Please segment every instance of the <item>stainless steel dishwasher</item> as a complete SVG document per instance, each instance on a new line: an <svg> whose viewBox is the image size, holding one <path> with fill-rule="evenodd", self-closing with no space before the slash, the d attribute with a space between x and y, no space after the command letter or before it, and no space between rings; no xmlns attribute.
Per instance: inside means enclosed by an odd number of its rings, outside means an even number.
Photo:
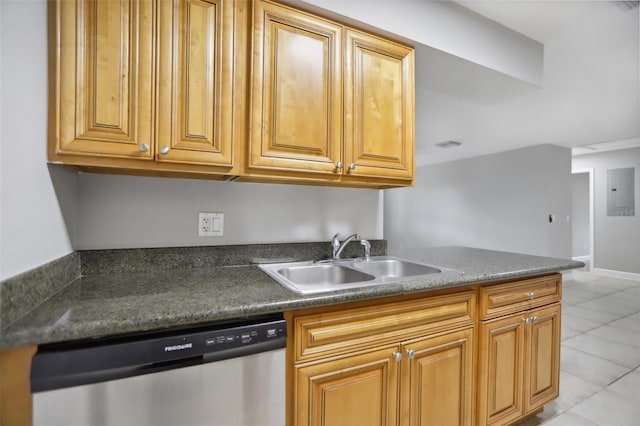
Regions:
<svg viewBox="0 0 640 426"><path fill-rule="evenodd" d="M31 383L33 395L34 425L39 426L83 426L122 425L141 426L150 425L281 426L285 425L285 360L286 326L282 316L269 316L255 320L222 324L207 327L141 335L102 341L42 346L33 358L31 374Z"/></svg>

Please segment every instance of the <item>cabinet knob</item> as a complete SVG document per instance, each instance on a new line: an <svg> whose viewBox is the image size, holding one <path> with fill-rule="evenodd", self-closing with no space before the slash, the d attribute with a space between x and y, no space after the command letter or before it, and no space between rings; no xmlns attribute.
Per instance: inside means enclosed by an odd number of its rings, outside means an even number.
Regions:
<svg viewBox="0 0 640 426"><path fill-rule="evenodd" d="M347 170L352 171L356 169L356 164L354 163L350 163Z"/></svg>
<svg viewBox="0 0 640 426"><path fill-rule="evenodd" d="M336 163L335 167L337 171L341 171L343 168L343 164L341 161Z"/></svg>
<svg viewBox="0 0 640 426"><path fill-rule="evenodd" d="M393 352L392 356L394 360L398 362L402 360L402 354L399 352Z"/></svg>
<svg viewBox="0 0 640 426"><path fill-rule="evenodd" d="M535 297L535 293L533 292L530 292L526 293L526 296L530 299L534 299Z"/></svg>
<svg viewBox="0 0 640 426"><path fill-rule="evenodd" d="M539 318L535 316L531 318L534 324L537 324L539 322Z"/></svg>
<svg viewBox="0 0 640 426"><path fill-rule="evenodd" d="M147 144L140 144L139 146L138 144L139 150L140 152L144 153L149 151L149 145Z"/></svg>
<svg viewBox="0 0 640 426"><path fill-rule="evenodd" d="M168 154L170 150L170 147L166 146L162 146L160 149L160 153L164 155Z"/></svg>
<svg viewBox="0 0 640 426"><path fill-rule="evenodd" d="M406 349L406 355L409 357L407 358L413 359L415 358L416 352L412 349L408 349L407 351Z"/></svg>
<svg viewBox="0 0 640 426"><path fill-rule="evenodd" d="M525 324L529 324L530 320L530 318L528 317L526 318L524 318L523 321Z"/></svg>

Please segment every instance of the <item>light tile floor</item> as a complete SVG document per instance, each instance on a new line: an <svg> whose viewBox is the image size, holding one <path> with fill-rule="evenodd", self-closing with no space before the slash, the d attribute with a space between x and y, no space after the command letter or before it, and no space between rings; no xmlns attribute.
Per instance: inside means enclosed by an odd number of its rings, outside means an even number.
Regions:
<svg viewBox="0 0 640 426"><path fill-rule="evenodd" d="M543 412L523 423L523 426L547 425L552 426L640 426L640 281L599 276L585 271L577 270L564 277L563 295L560 397L546 406Z"/></svg>

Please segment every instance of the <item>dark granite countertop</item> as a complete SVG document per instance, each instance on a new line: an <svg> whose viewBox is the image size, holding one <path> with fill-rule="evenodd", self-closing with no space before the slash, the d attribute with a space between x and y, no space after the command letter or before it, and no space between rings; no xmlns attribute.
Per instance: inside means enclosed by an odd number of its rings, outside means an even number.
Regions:
<svg viewBox="0 0 640 426"><path fill-rule="evenodd" d="M198 324L290 310L420 292L443 288L543 274L582 266L581 262L559 259L460 247L414 249L408 259L463 271L462 275L408 279L398 283L305 296L286 290L255 266L239 266L166 270L154 272L130 272L88 275L79 278L3 330L0 339L0 348L87 339Z"/></svg>

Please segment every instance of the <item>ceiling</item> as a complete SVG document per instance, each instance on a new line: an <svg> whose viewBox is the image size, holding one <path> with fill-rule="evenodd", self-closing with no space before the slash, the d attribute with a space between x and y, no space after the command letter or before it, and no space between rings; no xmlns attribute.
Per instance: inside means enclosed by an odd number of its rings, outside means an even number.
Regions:
<svg viewBox="0 0 640 426"><path fill-rule="evenodd" d="M588 1L486 1L457 1L457 3L498 23L544 44L544 81L542 87L530 84L428 48L417 50L416 131L416 165L447 161L546 143L572 148L588 145L587 152L640 146L640 15L634 2ZM462 146L446 149L434 145L448 140L462 141ZM438 55L439 61L429 60Z"/></svg>

